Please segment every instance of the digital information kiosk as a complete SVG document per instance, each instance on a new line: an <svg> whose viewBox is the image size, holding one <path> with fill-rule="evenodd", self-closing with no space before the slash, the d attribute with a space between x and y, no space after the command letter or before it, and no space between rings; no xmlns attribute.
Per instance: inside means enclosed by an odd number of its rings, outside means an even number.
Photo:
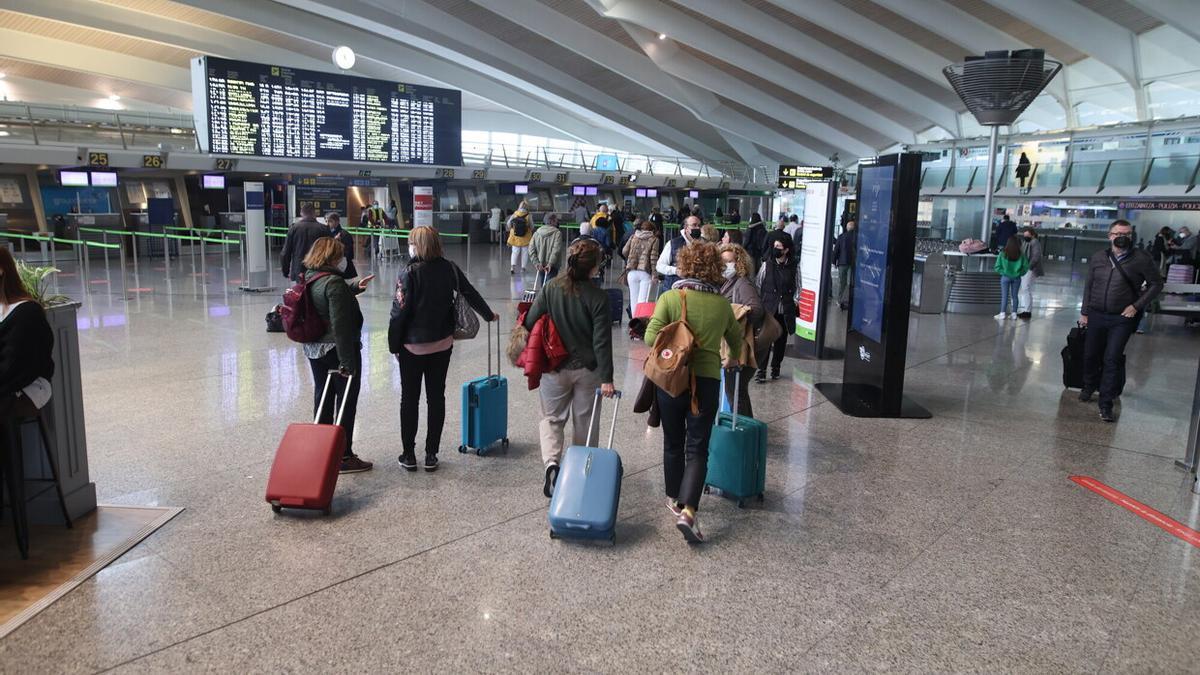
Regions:
<svg viewBox="0 0 1200 675"><path fill-rule="evenodd" d="M930 413L903 395L920 175L921 156L915 152L884 156L861 162L858 175L858 230L854 280L851 290L850 317L846 332L843 383L818 383L817 388L845 414L861 417L928 418Z"/></svg>
<svg viewBox="0 0 1200 675"><path fill-rule="evenodd" d="M790 354L799 358L820 359L837 357L826 353L824 342L826 318L830 285L829 260L832 242L837 193L831 167L780 165L778 187L785 189L803 188L806 192L803 220L803 234L799 252L800 284L796 326Z"/></svg>

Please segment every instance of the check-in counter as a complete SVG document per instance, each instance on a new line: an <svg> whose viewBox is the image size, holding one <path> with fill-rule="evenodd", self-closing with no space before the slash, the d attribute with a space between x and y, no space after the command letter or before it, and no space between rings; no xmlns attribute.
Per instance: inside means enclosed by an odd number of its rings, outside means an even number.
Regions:
<svg viewBox="0 0 1200 675"><path fill-rule="evenodd" d="M944 311L946 302L947 269L946 258L942 251L932 251L927 253L920 253L915 256L911 300L911 309L922 314L939 314Z"/></svg>

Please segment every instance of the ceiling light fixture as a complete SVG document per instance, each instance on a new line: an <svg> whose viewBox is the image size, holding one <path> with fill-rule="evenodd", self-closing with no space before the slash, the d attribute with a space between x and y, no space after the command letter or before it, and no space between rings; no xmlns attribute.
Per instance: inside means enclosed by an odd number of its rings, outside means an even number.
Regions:
<svg viewBox="0 0 1200 675"><path fill-rule="evenodd" d="M659 33L658 35L658 39L661 40L665 40L668 36L664 33Z"/></svg>
<svg viewBox="0 0 1200 675"><path fill-rule="evenodd" d="M334 48L332 54L333 64L342 70L350 70L354 65L356 60L356 56L352 48L342 45Z"/></svg>
<svg viewBox="0 0 1200 675"><path fill-rule="evenodd" d="M115 94L111 94L107 97L109 101L116 102L120 100L121 98L119 95Z"/></svg>
<svg viewBox="0 0 1200 675"><path fill-rule="evenodd" d="M1 71L0 72L0 80L4 79L7 75L5 72Z"/></svg>

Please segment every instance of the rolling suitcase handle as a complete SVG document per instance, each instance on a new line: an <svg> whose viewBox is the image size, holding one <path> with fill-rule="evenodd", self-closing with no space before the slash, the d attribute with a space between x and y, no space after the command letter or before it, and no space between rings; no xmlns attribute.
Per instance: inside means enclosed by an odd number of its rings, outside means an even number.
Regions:
<svg viewBox="0 0 1200 675"><path fill-rule="evenodd" d="M620 390L615 390L613 397L615 399L614 408L613 419L610 430L610 436L607 448L612 449L615 436L615 430L618 418L617 414L622 394ZM601 389L597 388L595 391L595 398L592 413L592 420L594 422L599 411L600 402L602 398ZM598 426L593 423L589 427L586 444L587 447L592 447L592 439L591 435L593 427Z"/></svg>
<svg viewBox="0 0 1200 675"><path fill-rule="evenodd" d="M488 364L487 377L500 376L499 368L501 363L500 350L500 344L501 340L499 319L495 319L497 320L484 322L490 325L486 328L488 344L487 354L488 358ZM497 367L495 373L492 372L492 341L491 336L492 334L490 326L491 323L496 323L496 363Z"/></svg>
<svg viewBox="0 0 1200 675"><path fill-rule="evenodd" d="M731 430L736 431L737 429L738 417L738 405L740 401L740 386L741 368L737 367L735 370L735 385L733 395L732 409L731 426Z"/></svg>
<svg viewBox="0 0 1200 675"><path fill-rule="evenodd" d="M315 417L314 424L319 424L332 379L337 372L332 370L327 372L327 377ZM333 424L340 427L344 411L348 398L346 394L350 386L354 376L349 374L346 378L346 384L342 398L341 404L337 412L335 420Z"/></svg>

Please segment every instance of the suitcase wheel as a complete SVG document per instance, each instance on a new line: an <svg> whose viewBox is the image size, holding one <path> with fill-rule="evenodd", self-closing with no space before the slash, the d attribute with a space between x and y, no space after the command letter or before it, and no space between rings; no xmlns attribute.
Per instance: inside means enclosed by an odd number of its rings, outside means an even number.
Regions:
<svg viewBox="0 0 1200 675"><path fill-rule="evenodd" d="M331 507L327 507L324 509L322 509L322 514L326 516L330 516L332 513L332 509Z"/></svg>
<svg viewBox="0 0 1200 675"><path fill-rule="evenodd" d="M502 440L502 447L506 449L509 447L510 442L508 438L507 437Z"/></svg>
<svg viewBox="0 0 1200 675"><path fill-rule="evenodd" d="M549 536L551 540L557 539L558 538L554 531L550 529L549 534Z"/></svg>
<svg viewBox="0 0 1200 675"><path fill-rule="evenodd" d="M615 546L616 541L615 532L610 538L609 540L610 546Z"/></svg>
<svg viewBox="0 0 1200 675"><path fill-rule="evenodd" d="M765 502L765 494L761 493L757 496L757 498L760 504L761 503Z"/></svg>
<svg viewBox="0 0 1200 675"><path fill-rule="evenodd" d="M487 450L483 447L481 447L475 450L477 456L483 456Z"/></svg>
<svg viewBox="0 0 1200 675"><path fill-rule="evenodd" d="M744 508L745 503L745 499L737 498L736 504L738 508Z"/></svg>
<svg viewBox="0 0 1200 675"><path fill-rule="evenodd" d="M468 451L467 450L466 446L462 445L458 446L458 451L464 454Z"/></svg>
<svg viewBox="0 0 1200 675"><path fill-rule="evenodd" d="M705 485L703 488L703 494L711 494L711 490L709 485Z"/></svg>
<svg viewBox="0 0 1200 675"><path fill-rule="evenodd" d="M271 504L272 511L277 514L282 512L282 506L278 504Z"/></svg>

